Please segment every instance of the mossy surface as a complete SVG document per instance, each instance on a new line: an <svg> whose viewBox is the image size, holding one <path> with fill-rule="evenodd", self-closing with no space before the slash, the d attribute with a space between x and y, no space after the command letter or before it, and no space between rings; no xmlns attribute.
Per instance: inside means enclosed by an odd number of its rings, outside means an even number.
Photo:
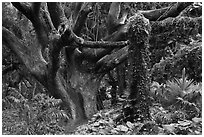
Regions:
<svg viewBox="0 0 204 137"><path fill-rule="evenodd" d="M149 115L149 109L148 96L147 94L149 82L148 68L147 63L149 59L148 54L148 46L149 34L151 30L151 28L147 19L142 16L144 15L136 14L134 16L129 19L130 26L128 34L128 38L131 44L130 43L129 54L129 70L131 75L130 76L130 90L129 103L124 108L124 116L126 120L136 121L138 120L142 120L148 119Z"/></svg>

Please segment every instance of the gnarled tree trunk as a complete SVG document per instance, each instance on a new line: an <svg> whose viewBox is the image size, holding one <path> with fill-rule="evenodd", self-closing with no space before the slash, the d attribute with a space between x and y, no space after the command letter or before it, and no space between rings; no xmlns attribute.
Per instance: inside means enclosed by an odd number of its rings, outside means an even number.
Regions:
<svg viewBox="0 0 204 137"><path fill-rule="evenodd" d="M130 70L132 74L131 90L132 102L133 105L138 104L144 107L142 112L134 112L145 115L148 114L148 109L144 102L146 102L147 78L147 70L145 62L146 43L149 33L148 29L149 25L143 16L137 14L129 19L128 23L125 23L127 15L126 13L119 19L120 9L120 3L114 3L111 4L107 19L107 23L108 35L101 41L86 41L80 37L81 31L84 25L88 15L92 9L83 3L74 3L75 9L69 19L66 18L64 11L60 3L55 2L44 4L37 2L32 3L31 5L23 3L12 3L14 7L24 14L31 22L34 28L38 41L38 42L30 46L26 46L23 42L10 31L3 26L2 32L3 44L10 48L17 56L20 62L26 66L28 72L32 74L48 91L51 96L62 99L64 105L68 112L71 113L73 124L76 125L82 121L88 119L97 111L96 106L96 94L99 87L100 80L104 74L108 72L127 59L128 53L133 60ZM166 12L165 8L160 10L143 12L144 16L150 19L154 16L153 20L161 20L160 15ZM180 8L171 8L170 12L161 18L164 19L170 16L176 16L174 12L180 13ZM64 67L60 62L60 53L64 54L63 59L66 61ZM181 3L179 6L186 7L190 4ZM136 97L140 102L134 100ZM117 48L119 50L112 50ZM124 41L128 39L130 41Z"/></svg>

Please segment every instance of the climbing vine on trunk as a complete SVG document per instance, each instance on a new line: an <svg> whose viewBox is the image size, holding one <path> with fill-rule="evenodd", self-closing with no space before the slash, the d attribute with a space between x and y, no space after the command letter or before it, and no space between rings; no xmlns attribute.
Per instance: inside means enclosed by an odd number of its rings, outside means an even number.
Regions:
<svg viewBox="0 0 204 137"><path fill-rule="evenodd" d="M128 51L129 53L128 57L129 61L129 69L131 78L129 79L130 87L130 93L128 103L124 108L124 120L127 121L138 121L136 120L142 121L149 118L149 111L148 90L149 80L147 63L149 59L148 54L148 42L149 36L151 29L148 19L144 18L144 16L140 14L135 14L134 16L129 19L130 28L129 29L128 36L127 36L130 42L130 46Z"/></svg>

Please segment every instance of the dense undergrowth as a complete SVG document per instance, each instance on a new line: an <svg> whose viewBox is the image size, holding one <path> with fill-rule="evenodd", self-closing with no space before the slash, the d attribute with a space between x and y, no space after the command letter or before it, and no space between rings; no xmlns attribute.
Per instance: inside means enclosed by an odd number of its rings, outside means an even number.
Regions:
<svg viewBox="0 0 204 137"><path fill-rule="evenodd" d="M128 94L125 88L123 94L124 95L117 96L117 102L115 106L111 105L111 101L112 97L110 92L112 89L111 85L103 87L105 92L102 93L107 97L101 97L102 101L104 107L90 119L85 123L72 130L68 130L70 117L66 111L62 108L61 100L52 98L46 94L46 92L41 85L31 78L22 74L22 67L8 49L3 49L3 70L12 64L17 66L16 70L5 75L3 75L2 92L2 134L7 135L34 135L57 134L94 135L163 135L202 135L202 50L202 35L198 34L197 36L185 38L188 42L180 42L174 39L174 35L169 41L162 41L166 44L157 43L160 48L154 48L150 50L151 65L150 74L152 79L149 94L151 102L150 111L151 119L143 122L120 122L119 119L123 118L122 110L123 110L127 103ZM154 9L170 5L167 3L151 3L147 4L141 3L133 5L129 4L129 6L145 9ZM88 26L85 28L90 30L90 32L86 31L86 35L82 36L90 40L98 40L101 36L94 35L95 26ZM104 35L105 27L104 23L101 24L102 31L101 35ZM91 14L88 21L92 20L96 20L92 14ZM99 5L100 8L107 8L108 6ZM107 9L100 9L107 12ZM102 11L100 16L102 19ZM167 46L164 48L161 46ZM104 22L104 20L99 21Z"/></svg>
<svg viewBox="0 0 204 137"><path fill-rule="evenodd" d="M9 96L6 96L3 100L4 106L8 107L3 109L2 118L2 130L3 134L24 135L30 134L34 135L45 134L79 134L106 135L111 134L122 135L129 134L127 135L142 134L140 135L148 134L152 135L159 134L167 135L176 134L189 134L193 135L202 134L202 84L197 84L192 80L188 80L185 73L185 67L182 72L182 77L167 81L166 83L160 84L156 82L152 83L149 93L153 103L150 107L151 120L143 122L135 122L133 123L129 121L121 123L118 119L121 119L122 110L127 102L127 96L124 95L123 98L119 98L116 106L113 107L110 102L110 99L106 99L104 102L105 109L101 110L84 124L71 131L67 131L65 127L69 127L68 123L69 119L64 110L61 110L60 106L61 100L50 97L43 93L34 94L30 99L26 98L20 91L13 88L10 88Z"/></svg>

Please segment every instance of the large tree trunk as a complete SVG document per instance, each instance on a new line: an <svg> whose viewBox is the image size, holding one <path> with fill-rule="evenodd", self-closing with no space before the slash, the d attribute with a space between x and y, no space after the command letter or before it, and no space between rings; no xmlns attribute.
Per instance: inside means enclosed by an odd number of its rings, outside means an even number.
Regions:
<svg viewBox="0 0 204 137"><path fill-rule="evenodd" d="M101 78L101 74L88 73L81 68L83 68L80 63L75 63L77 60L77 62L81 62L80 60L73 58L69 61L71 62L66 62L67 66L61 66L57 72L55 77L53 77L54 75L52 74L53 79L49 80L48 81L48 85L47 87L50 93L56 97L62 99L62 100L64 104L63 105L67 110L70 115L71 113L71 119L72 126L82 123L90 118L93 114L97 112L96 102L96 98L97 90L98 90ZM74 56L73 54L72 57Z"/></svg>
<svg viewBox="0 0 204 137"><path fill-rule="evenodd" d="M82 5L84 3L76 3L76 7L70 20L65 17L64 12L60 3L47 3L48 7L42 10L41 3L32 3L31 5L23 3L13 3L13 5L31 21L35 30L38 41L31 46L27 46L12 33L3 27L3 43L14 52L15 52L21 63L25 65L29 73L31 73L48 91L54 97L62 99L65 107L72 118L72 124L76 125L89 118L97 111L96 102L96 95L99 85L101 77L122 62L127 59L127 55L130 54L131 64L129 69L132 75L130 83L131 93L130 98L132 106L138 105L135 110L141 110L133 113L144 117L148 117L149 111L148 107L147 92L148 78L146 64L146 50L149 33L149 24L143 16L137 14L129 19L128 23L125 25L126 13L120 20L119 16L120 12L120 3L112 3L109 12L107 20L108 36L101 41L94 42L92 41L86 41L79 37L82 29L86 20L87 16L90 11L90 7ZM59 55L63 48L66 48L65 58L67 66L65 67L60 64L60 59ZM154 17L155 13L152 11L147 12L141 12L147 17ZM161 13L165 12L164 8L163 10L157 10L156 12L158 16L153 20L160 20ZM166 18L175 12L171 12L162 17L162 19ZM171 8L178 13L178 8ZM129 42L120 40L125 40L128 38L130 42L130 47ZM114 48L122 48L118 50L113 51ZM92 48L101 48L96 50Z"/></svg>

